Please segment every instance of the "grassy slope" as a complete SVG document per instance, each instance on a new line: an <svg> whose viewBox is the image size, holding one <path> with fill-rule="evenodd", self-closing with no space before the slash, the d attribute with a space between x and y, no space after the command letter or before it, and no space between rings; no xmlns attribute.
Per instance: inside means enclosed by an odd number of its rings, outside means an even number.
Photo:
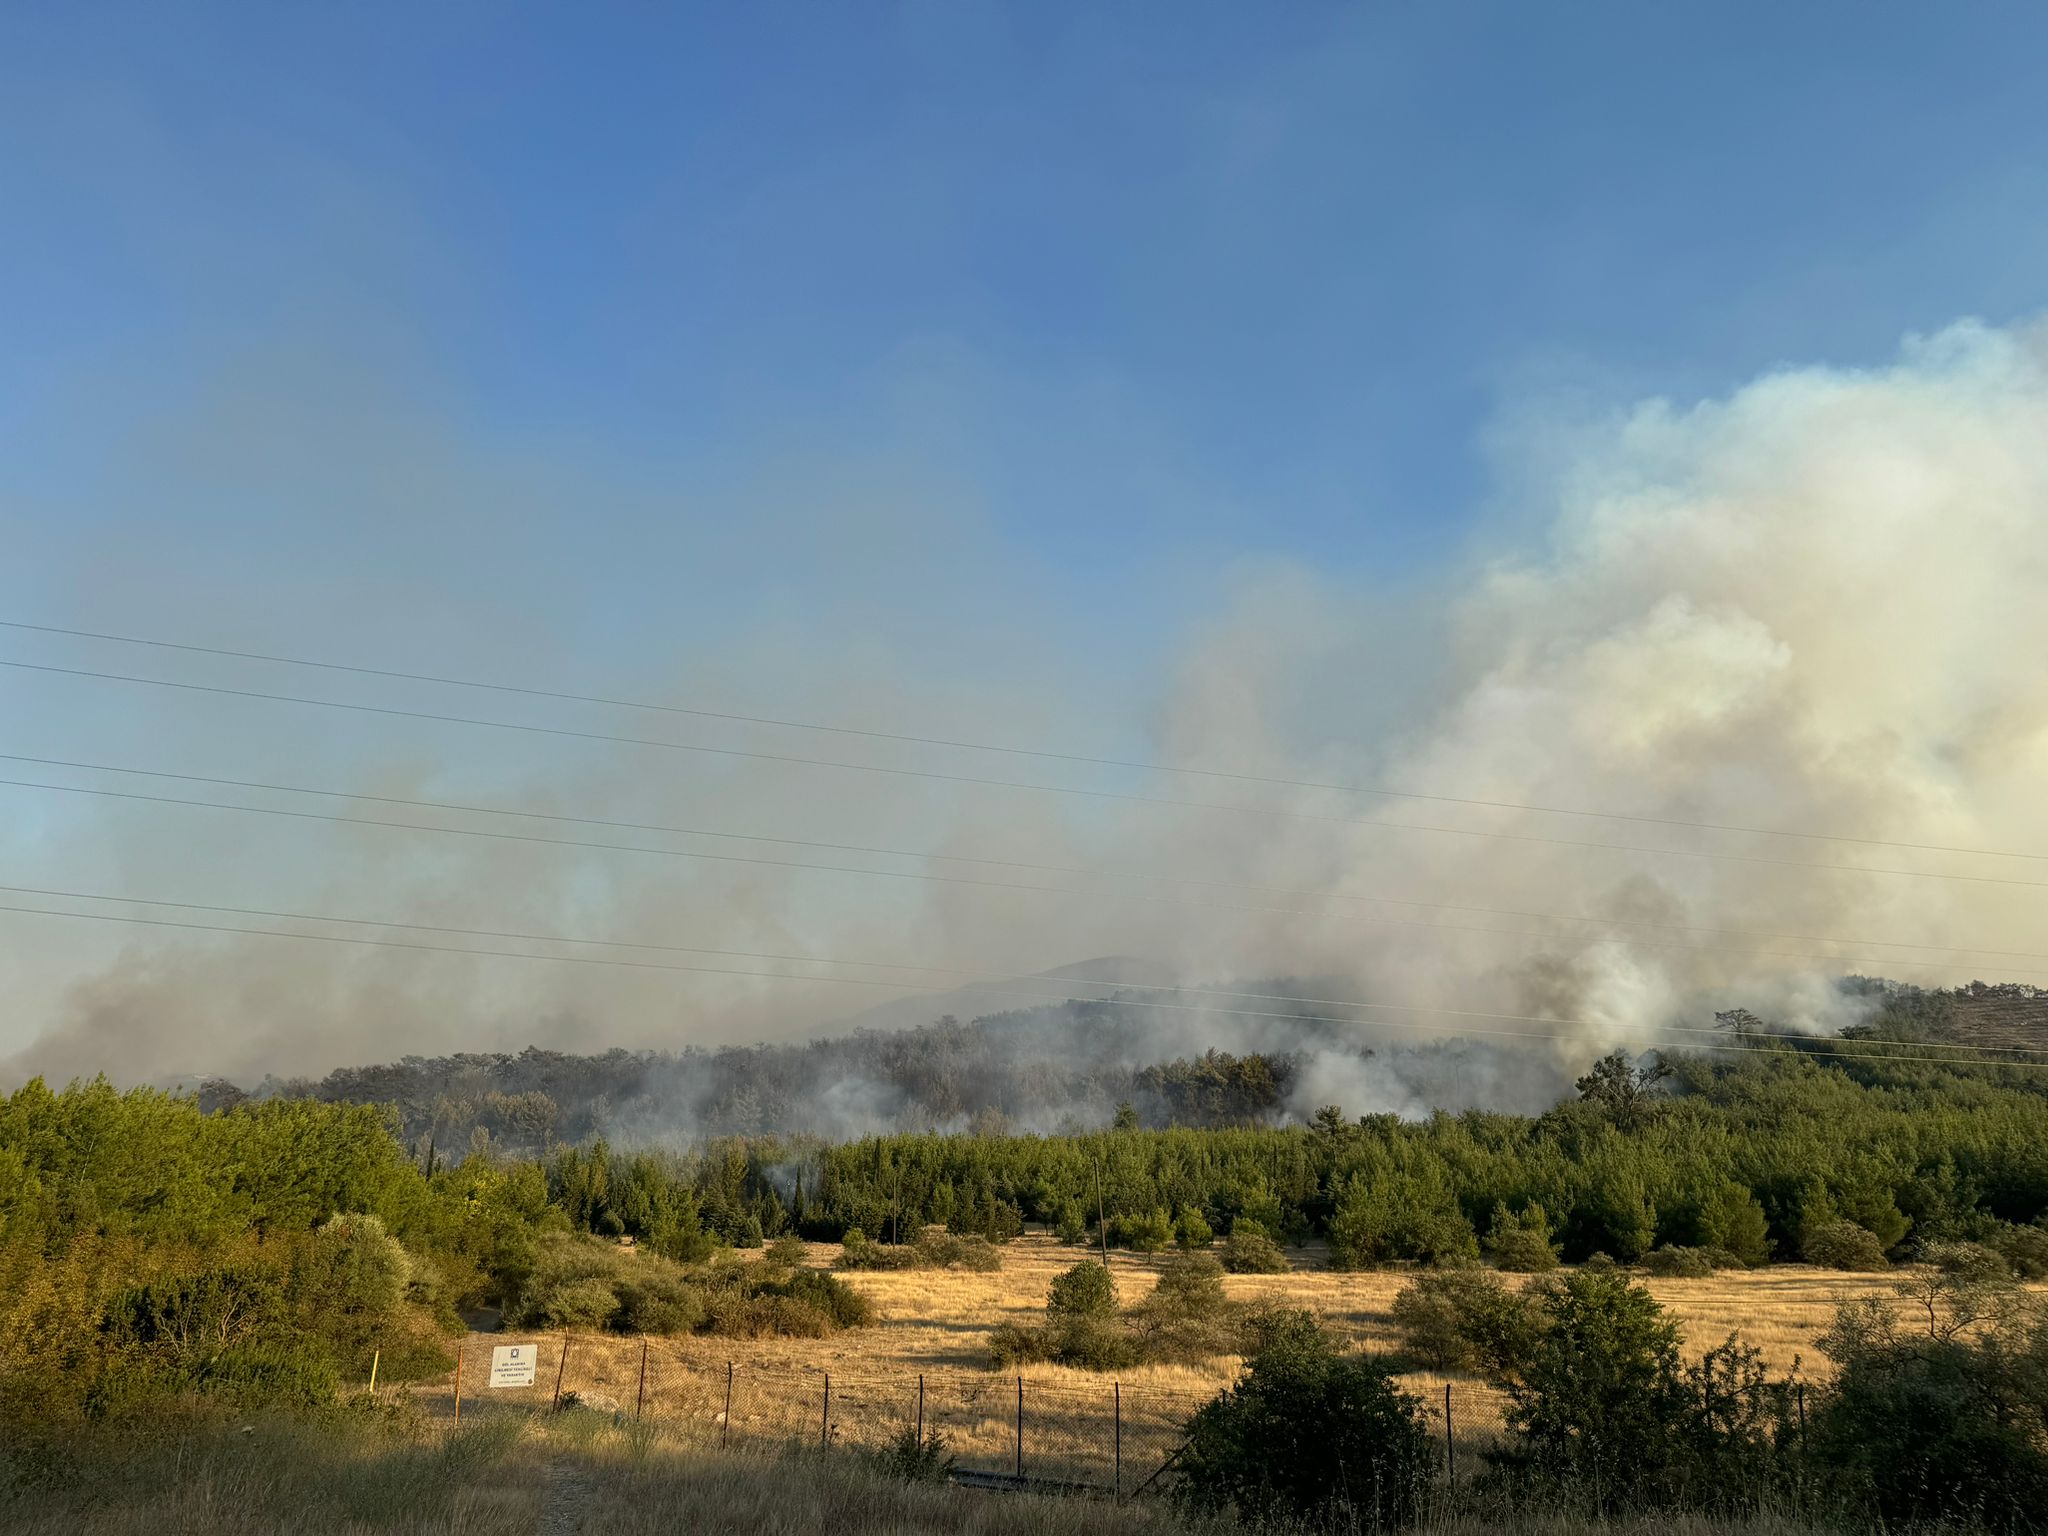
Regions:
<svg viewBox="0 0 2048 1536"><path fill-rule="evenodd" d="M1130 1531L1213 1536L1213 1528L1182 1523L1162 1504L990 1494L891 1482L854 1455L719 1456L678 1449L657 1435L624 1429L595 1414L571 1412L548 1421L503 1415L453 1434L409 1424L345 1419L313 1424L266 1418L247 1425L212 1420L163 1429L148 1441L104 1435L52 1457L0 1452L0 1533L62 1531L80 1536L251 1536L288 1529L295 1536L548 1536L577 1531L653 1536L682 1530L788 1536L920 1536L959 1532L983 1536L1105 1536ZM1619 1536L1806 1536L1811 1527L1774 1520L1729 1524L1685 1520L1598 1527ZM1575 1536L1592 1528L1577 1522L1444 1516L1425 1527L1438 1536Z"/></svg>

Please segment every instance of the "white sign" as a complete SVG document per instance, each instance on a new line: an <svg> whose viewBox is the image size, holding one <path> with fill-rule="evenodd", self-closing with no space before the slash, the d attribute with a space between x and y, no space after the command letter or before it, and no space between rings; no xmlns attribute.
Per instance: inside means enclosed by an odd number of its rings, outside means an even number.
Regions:
<svg viewBox="0 0 2048 1536"><path fill-rule="evenodd" d="M533 1386L536 1379L536 1348L531 1344L497 1345L493 1349L488 1386L492 1388L503 1388Z"/></svg>

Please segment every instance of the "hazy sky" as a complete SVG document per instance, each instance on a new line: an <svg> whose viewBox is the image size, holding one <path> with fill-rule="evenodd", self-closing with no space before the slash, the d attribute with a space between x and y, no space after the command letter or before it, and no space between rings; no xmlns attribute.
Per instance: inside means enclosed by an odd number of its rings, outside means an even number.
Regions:
<svg viewBox="0 0 2048 1536"><path fill-rule="evenodd" d="M1364 734L1434 662L1400 653L1398 616L1492 539L1545 517L1502 486L1635 401L1719 397L1782 364L1871 367L1964 316L2003 328L2040 312L2048 263L2048 18L2029 5L981 5L5 6L0 40L0 617L1117 753L1204 747L1168 702L1233 593L1292 571L1355 595L1354 645L1382 671L1322 732ZM0 750L290 781L550 793L602 815L631 802L637 768L589 765L573 747L20 672L0 676ZM331 838L0 788L0 882L149 890L222 902L312 899L360 849ZM0 1051L53 1023L70 989L136 939L0 914L0 963L16 977ZM925 847L959 797L848 803L828 781L753 776L742 809L764 830L873 826ZM0 657L420 704L420 695L0 631ZM1093 950L1070 931L1023 957L968 933L949 954L1049 963ZM374 909L375 871L351 864L351 902Z"/></svg>

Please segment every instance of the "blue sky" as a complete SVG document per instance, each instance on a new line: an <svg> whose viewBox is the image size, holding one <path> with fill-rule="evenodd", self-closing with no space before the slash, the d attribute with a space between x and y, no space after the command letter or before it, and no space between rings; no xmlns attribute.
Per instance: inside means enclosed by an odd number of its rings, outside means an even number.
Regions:
<svg viewBox="0 0 2048 1536"><path fill-rule="evenodd" d="M1505 529L1541 523L1511 465L1558 433L1648 397L1712 398L1783 363L1860 367L1966 315L2000 326L2040 312L2048 263L2048 18L2027 5L451 5L10 5L0 12L0 536L0 616L605 691L655 689L792 714L846 702L846 676L910 682L861 697L865 720L1126 753L1150 750L1151 711L1242 570L1294 566L1356 594L1420 592ZM0 712L26 751L170 757L192 771L382 762L412 738L92 687L0 676ZM134 845L92 817L24 801L0 834L75 853L77 832L114 868ZM442 741L442 775L491 782L547 770ZM12 635L0 654L107 665L137 658Z"/></svg>
<svg viewBox="0 0 2048 1536"><path fill-rule="evenodd" d="M79 489L50 425L90 458L94 423L64 417L50 390L106 388L117 411L285 337L482 433L577 445L654 494L685 485L714 505L769 456L929 458L925 470L974 498L1004 544L1068 570L1077 593L1125 587L1182 554L1283 551L1317 563L1398 566L1454 541L1486 490L1483 430L1518 392L1710 393L1780 360L1856 363L1964 313L2000 321L2036 308L2048 242L2048 117L2038 104L2047 28L2031 6L917 6L10 7L1 54L4 347L0 375L15 473Z"/></svg>

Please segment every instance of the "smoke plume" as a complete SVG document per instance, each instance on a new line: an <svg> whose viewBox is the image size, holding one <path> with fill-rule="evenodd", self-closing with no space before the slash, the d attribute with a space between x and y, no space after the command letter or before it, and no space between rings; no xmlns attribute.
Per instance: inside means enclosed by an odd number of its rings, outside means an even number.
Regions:
<svg viewBox="0 0 2048 1536"><path fill-rule="evenodd" d="M1857 971L1928 984L2048 975L2034 948L2048 866L2048 332L1965 324L1907 343L1889 367L1786 369L1693 405L1652 400L1600 421L1550 422L1502 450L1498 507L1465 559L1396 590L1274 561L1245 566L1155 680L1093 680L1030 603L959 592L955 612L1009 627L1008 662L962 676L929 636L834 628L877 604L688 634L616 688L700 707L1207 767L1246 778L1205 778L724 724L42 642L38 657L297 692L1133 796L1066 795L431 726L419 730L233 701L104 694L107 758L255 779L936 854L936 860L520 822L553 836L983 880L941 883L122 805L65 806L9 847L19 869L98 873L92 888L464 927L1026 974L1102 953L1144 956L1185 985L1247 990L1246 977L1322 976L1345 1026L1349 1045L1319 1037L1302 1070L1300 1100L1417 1114L1432 1104L1540 1101L1593 1052L1682 1040L1734 1005L1797 1029L1832 1030L1856 1017L1834 978ZM961 975L632 951L629 958L887 982L887 989L146 930L94 951L55 949L8 1076L307 1073L427 1050L684 1046L804 1035L885 997L946 989ZM1158 1003L1151 1058L1277 1045L1258 1001L1136 992ZM363 608L331 599L278 605L275 632L223 631L224 643L351 658ZM489 676L517 676L544 638L479 615L463 641L398 662ZM434 457L454 496L507 493L505 473ZM849 1126L891 1116L862 1083L828 1085ZM393 812L366 801L325 804L369 816L505 828L502 818ZM79 584L80 622L139 589L139 574L112 595ZM1001 564L969 529L943 558ZM65 782L189 792L74 771ZM973 858L1119 873L1024 873ZM161 633L196 632L163 599Z"/></svg>

